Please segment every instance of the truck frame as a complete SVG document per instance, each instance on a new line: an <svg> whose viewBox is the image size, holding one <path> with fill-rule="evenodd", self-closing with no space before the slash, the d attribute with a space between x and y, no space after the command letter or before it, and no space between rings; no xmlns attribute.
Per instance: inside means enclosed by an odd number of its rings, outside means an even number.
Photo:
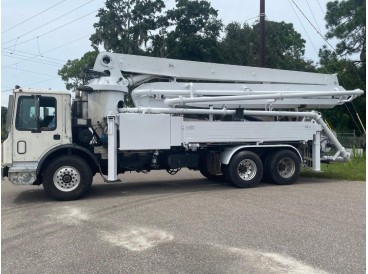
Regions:
<svg viewBox="0 0 368 274"><path fill-rule="evenodd" d="M38 185L42 184L47 195L57 200L75 200L85 195L91 186L94 174L100 173L105 182L119 182L118 174L131 171L146 172L163 169L174 175L183 167L199 171L209 179L223 178L239 188L256 187L262 179L279 184L292 184L297 180L302 166L309 166L315 171L320 171L320 161L348 161L350 156L316 110L329 108L346 103L363 94L362 90L346 90L340 86L336 75L281 70L169 59L102 52L97 57L93 69L89 71L90 78L88 84L77 89L74 101L69 92L18 88L10 95L7 122L8 137L2 145L2 177L6 176L13 184Z"/></svg>

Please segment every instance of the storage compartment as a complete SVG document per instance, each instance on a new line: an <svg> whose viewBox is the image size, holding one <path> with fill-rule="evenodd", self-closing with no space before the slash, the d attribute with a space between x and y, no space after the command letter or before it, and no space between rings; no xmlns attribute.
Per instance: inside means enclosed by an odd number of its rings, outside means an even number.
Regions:
<svg viewBox="0 0 368 274"><path fill-rule="evenodd" d="M181 129L182 117L172 117L168 114L150 114L128 113L120 113L119 117L120 143L119 150L147 150L168 149L172 146L177 146L181 144Z"/></svg>

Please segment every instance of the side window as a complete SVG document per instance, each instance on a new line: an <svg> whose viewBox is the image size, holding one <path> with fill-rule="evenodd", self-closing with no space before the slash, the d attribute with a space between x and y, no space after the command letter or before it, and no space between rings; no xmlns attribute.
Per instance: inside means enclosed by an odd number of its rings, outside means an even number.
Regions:
<svg viewBox="0 0 368 274"><path fill-rule="evenodd" d="M21 130L33 130L37 129L37 122L35 109L36 101L36 97L32 96L21 96L18 101L17 113L16 120L16 129Z"/></svg>
<svg viewBox="0 0 368 274"><path fill-rule="evenodd" d="M43 130L55 130L56 128L56 99L52 97L40 97L39 105L40 121L40 129Z"/></svg>
<svg viewBox="0 0 368 274"><path fill-rule="evenodd" d="M33 131L56 130L56 99L52 97L34 96L21 96L18 100L17 114L16 119L16 127L18 130Z"/></svg>

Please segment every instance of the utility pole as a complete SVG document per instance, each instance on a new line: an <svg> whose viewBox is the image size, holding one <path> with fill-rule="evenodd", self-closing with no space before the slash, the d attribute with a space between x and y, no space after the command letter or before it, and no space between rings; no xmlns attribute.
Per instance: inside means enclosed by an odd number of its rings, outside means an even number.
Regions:
<svg viewBox="0 0 368 274"><path fill-rule="evenodd" d="M259 66L261 67L265 67L265 0L260 0L260 14L259 33Z"/></svg>

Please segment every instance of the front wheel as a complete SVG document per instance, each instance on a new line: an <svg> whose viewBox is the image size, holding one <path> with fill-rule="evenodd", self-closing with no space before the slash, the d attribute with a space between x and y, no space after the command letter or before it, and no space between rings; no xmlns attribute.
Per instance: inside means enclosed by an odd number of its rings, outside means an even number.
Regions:
<svg viewBox="0 0 368 274"><path fill-rule="evenodd" d="M43 179L43 186L47 195L54 199L66 201L67 200L74 200L83 196L89 189L92 183L93 175L90 166L80 157L74 155L72 156L62 156L55 159L50 163L44 172Z"/></svg>
<svg viewBox="0 0 368 274"><path fill-rule="evenodd" d="M233 156L228 166L224 169L226 178L232 183L236 186L240 188L247 188L254 187L258 185L262 177L263 173L263 167L262 162L258 155L250 151L242 151Z"/></svg>

